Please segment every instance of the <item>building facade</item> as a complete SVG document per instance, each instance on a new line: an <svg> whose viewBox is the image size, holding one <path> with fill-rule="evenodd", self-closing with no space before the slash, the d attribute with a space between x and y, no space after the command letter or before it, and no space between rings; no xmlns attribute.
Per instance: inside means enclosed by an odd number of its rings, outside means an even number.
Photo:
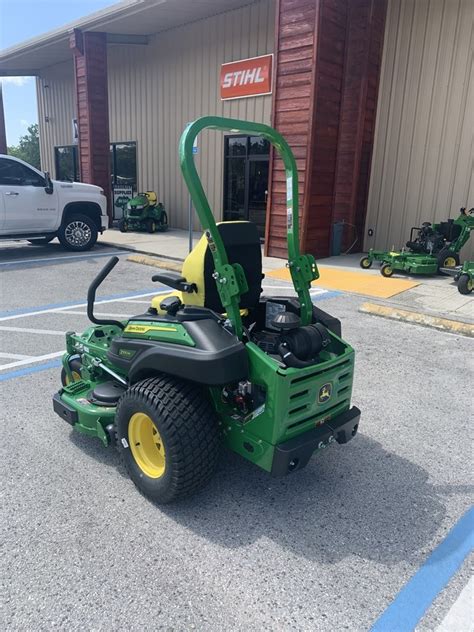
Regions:
<svg viewBox="0 0 474 632"><path fill-rule="evenodd" d="M474 206L472 119L473 93L472 48L472 1L462 0L232 0L220 2L181 0L134 0L111 7L76 24L0 54L0 74L32 74L36 75L42 168L59 179L81 179L109 187L132 186L134 190L155 190L167 209L172 227L187 228L189 198L180 173L177 145L186 123L202 115L219 115L271 124L284 134L294 151L299 170L302 249L321 257L335 252L335 223L342 229L342 251L401 246L414 225L456 216L460 206ZM199 138L195 160L217 220L250 219L258 225L268 255L285 257L286 184L283 167L266 143L254 138L208 131ZM271 94L221 99L222 64L271 55ZM111 199L111 216L121 214Z"/></svg>

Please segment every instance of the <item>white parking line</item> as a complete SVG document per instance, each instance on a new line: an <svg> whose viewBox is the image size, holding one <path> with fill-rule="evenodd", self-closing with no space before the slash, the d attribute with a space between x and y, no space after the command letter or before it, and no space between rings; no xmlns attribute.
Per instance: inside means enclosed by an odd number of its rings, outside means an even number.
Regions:
<svg viewBox="0 0 474 632"><path fill-rule="evenodd" d="M129 299L124 299L124 302L127 303L145 304L150 305L150 301Z"/></svg>
<svg viewBox="0 0 474 632"><path fill-rule="evenodd" d="M83 302L75 305L67 305L63 307L50 308L8 316L0 317L0 321L5 321L28 317L43 314L63 312L69 309L74 308L87 307L87 302ZM126 297L120 299L114 298L112 299L96 300L95 305L126 301ZM168 290L150 292L134 295L138 297L154 296L168 293Z"/></svg>
<svg viewBox="0 0 474 632"><path fill-rule="evenodd" d="M34 357L32 356L27 359L21 360L0 366L0 371L30 364L43 361L62 356L64 354L64 350L59 352L57 352Z"/></svg>
<svg viewBox="0 0 474 632"><path fill-rule="evenodd" d="M44 335L48 335L65 336L65 330L62 331L58 330L41 329L29 328L25 328L10 326L0 326L0 331L14 332Z"/></svg>
<svg viewBox="0 0 474 632"><path fill-rule="evenodd" d="M2 358L16 360L30 359L34 357L35 356L26 355L22 354L18 354L3 352L0 351L0 358Z"/></svg>
<svg viewBox="0 0 474 632"><path fill-rule="evenodd" d="M472 632L474 629L473 614L473 610L472 606L474 597L474 578L471 578L460 594L458 598L451 607L444 619L438 628L436 632Z"/></svg>
<svg viewBox="0 0 474 632"><path fill-rule="evenodd" d="M12 260L0 262L0 265L10 265L30 263L43 262L48 261L63 260L68 261L72 259L96 258L100 257L118 255L122 255L127 254L122 250L120 251L116 251L104 253L96 253L77 255L67 255L55 257L27 259L22 259Z"/></svg>

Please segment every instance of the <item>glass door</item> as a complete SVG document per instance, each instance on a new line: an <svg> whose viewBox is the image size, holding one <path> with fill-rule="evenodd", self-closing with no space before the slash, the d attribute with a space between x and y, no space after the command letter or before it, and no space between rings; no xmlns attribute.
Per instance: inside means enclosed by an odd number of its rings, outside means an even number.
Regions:
<svg viewBox="0 0 474 632"><path fill-rule="evenodd" d="M249 220L256 224L260 236L263 240L265 230L266 206L268 187L269 157L269 142L260 137L242 136L226 136L225 141L224 198L224 221Z"/></svg>

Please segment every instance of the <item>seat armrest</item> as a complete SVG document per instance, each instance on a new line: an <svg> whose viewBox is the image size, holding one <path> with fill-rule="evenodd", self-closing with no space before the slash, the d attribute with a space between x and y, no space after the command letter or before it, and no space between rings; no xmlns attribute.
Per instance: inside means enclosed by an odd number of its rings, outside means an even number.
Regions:
<svg viewBox="0 0 474 632"><path fill-rule="evenodd" d="M165 272L152 276L152 282L159 282L172 288L182 292L188 293L197 292L197 288L196 284L192 283L188 283L185 277L178 273L170 271Z"/></svg>

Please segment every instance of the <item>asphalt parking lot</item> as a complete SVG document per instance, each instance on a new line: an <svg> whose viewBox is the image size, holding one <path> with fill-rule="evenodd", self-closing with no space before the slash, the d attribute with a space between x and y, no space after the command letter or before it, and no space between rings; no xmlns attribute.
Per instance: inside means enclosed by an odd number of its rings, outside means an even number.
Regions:
<svg viewBox="0 0 474 632"><path fill-rule="evenodd" d="M420 569L472 505L471 429L474 340L357 312L365 297L318 290L313 295L319 306L342 319L343 335L356 349L356 375L353 401L362 411L359 435L346 446L334 446L312 459L307 468L284 479L275 479L234 455L226 453L216 477L204 491L180 504L159 508L141 496L126 475L116 451L76 433L53 413L51 399L58 386L65 331L86 329L85 298L89 283L114 249L102 247L83 255L66 254L55 244L40 248L18 243L0 245L0 407L2 411L1 478L2 630L318 630L369 630L389 607L396 621L408 621L424 595L422 587L401 604L396 595ZM118 251L121 261L99 290L96 313L120 318L145 311L150 296L165 289L150 281L154 269L126 261L127 253ZM446 579L416 629L436 631L468 582L470 560L467 556L457 572ZM267 280L266 292L284 293L285 282ZM460 544L447 541L445 557L455 556ZM385 630L413 629L387 623Z"/></svg>

